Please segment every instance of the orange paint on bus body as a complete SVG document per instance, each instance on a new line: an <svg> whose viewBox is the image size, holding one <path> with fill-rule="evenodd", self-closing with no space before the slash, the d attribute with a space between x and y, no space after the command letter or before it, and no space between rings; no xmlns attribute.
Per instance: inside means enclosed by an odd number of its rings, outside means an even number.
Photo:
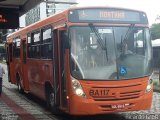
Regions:
<svg viewBox="0 0 160 120"><path fill-rule="evenodd" d="M95 78L91 76L87 77L87 72L82 68L87 66L95 68L98 64L94 61L94 57L91 55L92 61L89 61L90 57L84 61L82 66L78 59L83 57L74 56L77 52L79 45L76 39L81 39L83 43L82 36L78 35L77 31L81 28L88 26L90 19L94 25L100 27L107 26L118 27L116 28L132 27L131 23L135 22L136 27L141 27L148 28L148 24L144 22L142 25L140 18L133 19L129 22L130 16L127 17L127 11L132 11L130 10L118 8L108 8L113 10L113 12L104 11L105 7L95 7L93 8L73 8L60 13L26 27L8 36L7 41L7 47L8 57L7 61L9 73L9 79L12 84L20 84L21 89L27 93L31 93L46 101L50 106L58 108L67 113L74 115L86 115L103 114L115 112L145 110L150 109L152 101L152 96L153 92L152 87L152 82L150 85L150 74L140 76L135 78L129 76L127 79L117 78L120 76L124 77L126 75L133 72L136 68L132 69L134 70L129 70L129 67L119 66L118 65L121 61L117 62L119 60L112 62L113 66L118 66L116 76L111 79L107 78L106 79L101 76L101 69L94 74ZM76 18L77 13L73 10L90 9L83 14L88 16L92 15L92 10L96 10L103 9L104 13L99 16L107 19L100 21L98 17L96 22L96 18L84 18L79 16L79 20ZM112 32L111 27L106 29L99 29L100 34L111 34ZM91 33L90 40L91 44L95 42L93 33ZM141 61L146 57L137 57L136 55L137 60ZM66 37L66 33L72 34L69 39ZM140 11L133 11L135 17ZM20 38L20 46L15 42ZM137 52L139 48L143 55L142 47L137 47ZM88 48L83 47L84 52ZM116 16L116 20L111 22ZM77 25L79 29L74 29ZM98 16L100 11L96 12ZM121 22L119 23L119 18L121 18ZM108 70L109 66L104 69ZM108 14L112 12L112 16ZM137 68L138 69L143 70L143 68ZM97 79L98 75L101 79ZM81 15L81 10L78 14ZM55 114L55 109L52 109ZM74 13L76 14L72 19ZM124 56L123 59L127 60ZM81 75L78 74L79 70ZM117 13L114 11L120 11ZM73 28L73 32L69 32L72 30ZM71 43L67 42L71 40ZM114 65L116 61L117 65ZM108 21L109 16L111 16Z"/></svg>

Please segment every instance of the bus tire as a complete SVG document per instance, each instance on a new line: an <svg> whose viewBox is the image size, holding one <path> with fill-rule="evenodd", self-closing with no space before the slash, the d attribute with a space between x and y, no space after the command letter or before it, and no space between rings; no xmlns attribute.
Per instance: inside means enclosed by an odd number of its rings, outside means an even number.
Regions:
<svg viewBox="0 0 160 120"><path fill-rule="evenodd" d="M48 93L46 93L47 95L47 108L49 108L49 109L52 113L56 115L60 114L59 110L55 104L55 98L53 90L49 89Z"/></svg>
<svg viewBox="0 0 160 120"><path fill-rule="evenodd" d="M17 88L19 93L23 93L24 91L22 87L22 81L19 75L18 74L16 78L17 80Z"/></svg>

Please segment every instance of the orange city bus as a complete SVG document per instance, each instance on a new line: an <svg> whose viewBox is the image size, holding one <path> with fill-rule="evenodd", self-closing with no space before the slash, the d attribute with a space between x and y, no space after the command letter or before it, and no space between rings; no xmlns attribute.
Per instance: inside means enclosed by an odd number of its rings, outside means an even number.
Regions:
<svg viewBox="0 0 160 120"><path fill-rule="evenodd" d="M84 7L80 8L71 8L55 15L49 17L43 20L28 26L12 34L7 37L7 42L8 60L7 60L9 75L9 82L18 86L18 90L27 93L31 93L46 101L47 105L53 113L57 114L59 110L74 115L85 115L104 114L114 112L130 111L145 110L150 109L152 100L153 88L152 90L153 84L151 77L152 71L152 50L147 17L145 13L141 11L120 8L106 7Z"/></svg>

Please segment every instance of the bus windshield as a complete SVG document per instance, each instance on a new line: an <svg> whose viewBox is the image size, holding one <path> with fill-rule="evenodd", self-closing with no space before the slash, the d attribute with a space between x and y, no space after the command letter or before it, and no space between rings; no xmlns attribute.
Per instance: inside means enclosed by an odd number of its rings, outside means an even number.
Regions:
<svg viewBox="0 0 160 120"><path fill-rule="evenodd" d="M71 47L70 58L71 72L72 76L77 79L96 80L113 80L128 79L142 77L150 75L152 70L151 64L152 58L151 42L150 37L149 28L145 27L138 27L133 25L125 27L102 27L90 25L83 27L78 26L70 27L70 33Z"/></svg>

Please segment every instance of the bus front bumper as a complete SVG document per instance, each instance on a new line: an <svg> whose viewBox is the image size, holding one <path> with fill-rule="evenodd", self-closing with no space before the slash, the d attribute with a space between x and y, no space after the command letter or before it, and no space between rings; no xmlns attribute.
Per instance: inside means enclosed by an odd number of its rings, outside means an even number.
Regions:
<svg viewBox="0 0 160 120"><path fill-rule="evenodd" d="M70 99L70 104L69 113L72 115L89 115L104 114L116 112L121 112L134 111L143 110L147 110L151 108L152 99L153 91L151 91L140 97L139 98L133 99L122 100L106 101L96 101L92 99L90 99L79 97L75 95L73 95Z"/></svg>

